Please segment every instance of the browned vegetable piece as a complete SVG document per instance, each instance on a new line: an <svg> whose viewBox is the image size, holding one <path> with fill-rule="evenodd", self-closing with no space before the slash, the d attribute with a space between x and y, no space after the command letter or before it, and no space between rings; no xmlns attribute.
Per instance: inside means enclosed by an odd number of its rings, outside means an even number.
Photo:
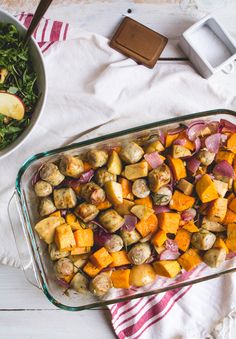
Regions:
<svg viewBox="0 0 236 339"><path fill-rule="evenodd" d="M177 188L181 191L186 195L191 196L193 191L194 185L189 182L186 180L182 178L183 179L180 179L177 185Z"/></svg>
<svg viewBox="0 0 236 339"><path fill-rule="evenodd" d="M203 203L209 202L218 198L218 194L214 184L211 178L208 174L205 174L197 181L196 186L196 190L198 195L200 199Z"/></svg>
<svg viewBox="0 0 236 339"><path fill-rule="evenodd" d="M83 185L80 191L80 196L87 202L92 204L97 205L104 201L105 201L106 198L104 190L99 186L93 182L86 183L88 184Z"/></svg>
<svg viewBox="0 0 236 339"><path fill-rule="evenodd" d="M180 158L188 156L191 156L191 151L187 148L183 146L179 145L173 145L173 158Z"/></svg>
<svg viewBox="0 0 236 339"><path fill-rule="evenodd" d="M145 161L141 161L141 162L134 164L125 166L124 175L128 180L134 180L139 178L146 177L148 174L148 163Z"/></svg>
<svg viewBox="0 0 236 339"><path fill-rule="evenodd" d="M159 140L155 140L157 141L154 141L148 144L145 148L145 153L147 153L160 152L164 151L164 147L160 141Z"/></svg>
<svg viewBox="0 0 236 339"><path fill-rule="evenodd" d="M67 251L59 251L57 248L55 243L51 243L50 245L49 243L48 249L51 261L55 261L59 259L64 258L69 256L69 252Z"/></svg>
<svg viewBox="0 0 236 339"><path fill-rule="evenodd" d="M99 212L99 211L95 205L84 202L77 206L74 212L82 221L87 222L91 221L95 219Z"/></svg>
<svg viewBox="0 0 236 339"><path fill-rule="evenodd" d="M136 143L134 142L128 142L124 144L123 143L121 150L119 154L122 160L127 163L130 164L136 163L141 160L142 157L144 153L143 149Z"/></svg>
<svg viewBox="0 0 236 339"><path fill-rule="evenodd" d="M130 211L133 206L134 206L134 202L129 200L123 199L123 200L122 204L120 204L114 205L114 208L117 212L119 214L122 216L124 216L131 213L130 212Z"/></svg>
<svg viewBox="0 0 236 339"><path fill-rule="evenodd" d="M41 179L46 181L53 186L56 186L60 184L64 179L65 178L63 174L61 174L58 168L55 164L51 163L48 163L44 164L40 171L40 175Z"/></svg>
<svg viewBox="0 0 236 339"><path fill-rule="evenodd" d="M84 294L88 293L89 282L88 280L82 273L78 272L78 274L77 272L71 281L70 284L71 288L75 290L75 291L79 293Z"/></svg>
<svg viewBox="0 0 236 339"><path fill-rule="evenodd" d="M56 208L51 198L45 197L41 199L39 205L39 213L41 217L46 216L52 213L56 210Z"/></svg>
<svg viewBox="0 0 236 339"><path fill-rule="evenodd" d="M74 273L74 271L73 262L68 258L61 258L55 263L54 268L56 272L57 277L62 278L64 276L68 276Z"/></svg>
<svg viewBox="0 0 236 339"><path fill-rule="evenodd" d="M59 166L60 171L63 175L75 178L78 178L84 171L84 165L82 160L76 157L75 157L68 155L64 155L61 159Z"/></svg>
<svg viewBox="0 0 236 339"><path fill-rule="evenodd" d="M150 193L149 186L148 188L147 181L144 179L136 179L133 184L132 187L132 192L135 196L139 198L143 198L147 197Z"/></svg>
<svg viewBox="0 0 236 339"><path fill-rule="evenodd" d="M75 207L77 200L76 195L72 188L61 188L57 189L54 189L53 193L53 197L55 205L57 209L64 209L71 208Z"/></svg>
<svg viewBox="0 0 236 339"><path fill-rule="evenodd" d="M164 206L170 203L170 202L172 198L172 192L170 188L163 186L157 192L152 194L152 197L154 205Z"/></svg>
<svg viewBox="0 0 236 339"><path fill-rule="evenodd" d="M43 180L39 180L38 183L37 181L34 187L35 192L38 197L45 197L51 194L52 192L52 186L47 182Z"/></svg>
<svg viewBox="0 0 236 339"><path fill-rule="evenodd" d="M125 245L125 246L129 246L133 244L138 242L141 238L141 235L135 230L131 231L121 230L120 233L122 238Z"/></svg>
<svg viewBox="0 0 236 339"><path fill-rule="evenodd" d="M216 235L204 229L200 229L199 232L193 233L191 240L192 245L199 250L207 250L211 248L212 248L216 239Z"/></svg>
<svg viewBox="0 0 236 339"><path fill-rule="evenodd" d="M169 167L165 164L164 163L155 169L154 169L148 174L148 178L149 186L152 192L157 192L162 186L166 186L170 181L171 176Z"/></svg>
<svg viewBox="0 0 236 339"><path fill-rule="evenodd" d="M213 268L220 266L225 260L226 258L226 250L223 248L212 248L205 252L203 256L203 261L209 266Z"/></svg>
<svg viewBox="0 0 236 339"><path fill-rule="evenodd" d="M120 174L122 170L122 163L118 154L114 151L113 150L110 156L108 161L107 166L109 172L115 175L120 175Z"/></svg>
<svg viewBox="0 0 236 339"><path fill-rule="evenodd" d="M104 246L109 253L117 252L121 250L123 247L123 242L122 238L118 235L116 234L112 234L110 238L106 240Z"/></svg>
<svg viewBox="0 0 236 339"><path fill-rule="evenodd" d="M203 164L201 165L208 166L213 162L215 157L215 153L212 153L207 150L203 149L198 153L198 160Z"/></svg>
<svg viewBox="0 0 236 339"><path fill-rule="evenodd" d="M153 266L155 271L157 275L163 276L169 278L173 278L178 274L180 273L181 269L180 265L179 265L178 261L174 260L160 260L162 261L157 261L153 263Z"/></svg>
<svg viewBox="0 0 236 339"><path fill-rule="evenodd" d="M108 154L106 151L102 150L98 150L92 149L94 150L89 150L87 154L87 160L90 165L94 168L103 167L107 162L108 158Z"/></svg>
<svg viewBox="0 0 236 339"><path fill-rule="evenodd" d="M224 197L228 190L228 183L218 180L213 180L213 182L218 193L220 197L224 198Z"/></svg>
<svg viewBox="0 0 236 339"><path fill-rule="evenodd" d="M112 282L110 276L105 272L99 274L91 280L89 287L90 292L97 296L102 296L106 294L112 287Z"/></svg>
<svg viewBox="0 0 236 339"><path fill-rule="evenodd" d="M108 210L101 212L101 214L99 216L99 221L102 225L105 228L111 233L113 233L120 229L121 227L124 223L124 219L113 209L108 209Z"/></svg>
<svg viewBox="0 0 236 339"><path fill-rule="evenodd" d="M113 181L110 181L105 183L104 187L106 194L107 198L111 203L115 205L116 204L122 204L123 201L122 188L121 184L117 182Z"/></svg>
<svg viewBox="0 0 236 339"><path fill-rule="evenodd" d="M209 207L208 209L207 216L209 220L219 222L223 222L224 219L227 211L227 203L228 203L227 199L223 198L217 198L217 199L211 202Z"/></svg>
<svg viewBox="0 0 236 339"><path fill-rule="evenodd" d="M153 282L156 278L156 274L153 268L150 264L141 264L143 265L133 266L130 273L130 284L137 287L141 287Z"/></svg>
<svg viewBox="0 0 236 339"><path fill-rule="evenodd" d="M206 217L204 217L202 221L202 228L212 232L221 232L225 231L225 227L221 224L218 222L210 220Z"/></svg>
<svg viewBox="0 0 236 339"><path fill-rule="evenodd" d="M109 172L108 171L106 168L100 168L96 170L95 176L95 180L98 185L102 187L103 187L106 182L112 181L116 181L116 175Z"/></svg>

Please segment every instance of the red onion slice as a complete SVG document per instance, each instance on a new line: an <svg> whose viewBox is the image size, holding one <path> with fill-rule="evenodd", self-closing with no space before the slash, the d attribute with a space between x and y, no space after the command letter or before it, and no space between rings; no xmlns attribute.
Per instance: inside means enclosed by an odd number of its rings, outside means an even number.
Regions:
<svg viewBox="0 0 236 339"><path fill-rule="evenodd" d="M100 247L104 246L105 242L110 239L112 235L108 233L106 233L103 229L99 228L94 231L94 243L98 246L102 246Z"/></svg>
<svg viewBox="0 0 236 339"><path fill-rule="evenodd" d="M167 250L170 250L174 252L178 252L178 246L175 240L169 239L167 239L165 243L165 246Z"/></svg>
<svg viewBox="0 0 236 339"><path fill-rule="evenodd" d="M156 215L157 214L165 212L170 212L170 208L166 206L155 206L154 204L153 209Z"/></svg>
<svg viewBox="0 0 236 339"><path fill-rule="evenodd" d="M64 280L62 279L58 279L56 280L59 285L66 288L67 290L70 286L69 283L68 283Z"/></svg>
<svg viewBox="0 0 236 339"><path fill-rule="evenodd" d="M197 213L195 209L191 208L190 208L186 210L181 213L181 219L185 221L189 221L194 220L194 217L195 219Z"/></svg>
<svg viewBox="0 0 236 339"><path fill-rule="evenodd" d="M33 187L41 178L40 177L40 171L44 164L42 164L36 171L33 176L31 180L31 183Z"/></svg>
<svg viewBox="0 0 236 339"><path fill-rule="evenodd" d="M122 227L120 228L123 230L130 232L134 230L137 223L137 217L133 215L125 215L124 217L125 221Z"/></svg>
<svg viewBox="0 0 236 339"><path fill-rule="evenodd" d="M221 119L219 125L219 131L222 132L229 132L236 133L236 125L232 123L225 119Z"/></svg>
<svg viewBox="0 0 236 339"><path fill-rule="evenodd" d="M184 146L186 144L187 140L186 138L180 138L182 139L177 138L173 143L173 145L177 145Z"/></svg>
<svg viewBox="0 0 236 339"><path fill-rule="evenodd" d="M180 253L178 252L174 252L170 250L167 250L163 251L160 255L160 260L176 260L180 255Z"/></svg>
<svg viewBox="0 0 236 339"><path fill-rule="evenodd" d="M201 163L199 160L194 157L190 157L192 158L186 159L186 166L189 171L193 174L195 174L199 167Z"/></svg>
<svg viewBox="0 0 236 339"><path fill-rule="evenodd" d="M81 183L86 183L90 182L92 178L94 175L94 171L95 170L92 169L88 170L89 171L83 173L78 180Z"/></svg>
<svg viewBox="0 0 236 339"><path fill-rule="evenodd" d="M164 130L159 130L158 133L160 141L162 144L163 145L165 145L165 135L163 131Z"/></svg>
<svg viewBox="0 0 236 339"><path fill-rule="evenodd" d="M94 220L93 220L89 223L91 223L97 226L106 233L108 234L108 232L101 224Z"/></svg>
<svg viewBox="0 0 236 339"><path fill-rule="evenodd" d="M198 121L189 125L186 133L189 139L189 140L193 141L199 136L201 132L205 127L206 125L205 121Z"/></svg>
<svg viewBox="0 0 236 339"><path fill-rule="evenodd" d="M233 259L235 256L236 258L236 252L229 252L226 256L226 260Z"/></svg>
<svg viewBox="0 0 236 339"><path fill-rule="evenodd" d="M205 145L208 151L213 153L217 153L219 149L221 140L221 135L220 133L216 133L209 136L205 139Z"/></svg>
<svg viewBox="0 0 236 339"><path fill-rule="evenodd" d="M217 175L221 175L221 176L229 178L233 178L234 180L235 176L234 170L233 168L226 160L222 160L215 166L213 170L213 174Z"/></svg>
<svg viewBox="0 0 236 339"><path fill-rule="evenodd" d="M167 131L168 136L169 135L172 135L177 134L185 130L187 128L184 126L178 126L177 128L171 129Z"/></svg>
<svg viewBox="0 0 236 339"><path fill-rule="evenodd" d="M147 154L144 155L144 158L153 169L157 168L159 166L163 163L163 159L161 159L160 155L159 155L157 151Z"/></svg>

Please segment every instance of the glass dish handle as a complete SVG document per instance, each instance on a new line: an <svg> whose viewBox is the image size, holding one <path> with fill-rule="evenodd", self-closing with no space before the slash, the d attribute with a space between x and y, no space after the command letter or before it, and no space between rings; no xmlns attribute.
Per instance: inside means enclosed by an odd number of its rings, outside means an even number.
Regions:
<svg viewBox="0 0 236 339"><path fill-rule="evenodd" d="M17 192L14 192L9 202L8 207L8 214L14 238L18 252L22 269L24 273L26 280L33 285L38 288L42 288L42 283L41 285L39 270L35 263L33 251L30 241L28 232L26 224L22 211L22 207L17 195Z"/></svg>

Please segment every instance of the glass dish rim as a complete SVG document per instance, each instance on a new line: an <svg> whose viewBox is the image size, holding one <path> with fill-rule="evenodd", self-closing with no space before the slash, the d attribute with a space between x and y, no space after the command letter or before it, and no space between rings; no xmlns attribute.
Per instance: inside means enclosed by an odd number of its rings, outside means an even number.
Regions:
<svg viewBox="0 0 236 339"><path fill-rule="evenodd" d="M73 311L78 311L92 309L90 308L104 307L108 305L114 304L160 293L170 290L196 284L200 282L213 279L225 274L236 272L236 267L231 268L220 272L211 274L204 277L194 278L193 279L192 283L191 280L185 281L154 290L139 293L125 297L117 298L112 300L100 301L82 306L67 306L57 301L49 292L44 277L42 277L41 261L39 257L37 247L35 242L32 228L25 201L23 192L21 189L21 179L23 175L28 168L34 161L48 156L52 156L73 149L91 145L109 139L126 135L130 133L140 132L149 129L156 128L171 124L198 118L209 117L213 116L216 114L224 114L236 117L236 112L228 109L214 109L185 115L154 122L143 125L108 134L79 142L73 143L69 145L36 154L30 157L23 163L18 172L15 182L15 192L20 203L23 213L26 218L26 224L30 237L30 241L34 256L33 259L37 266L37 273L41 275L37 278L41 280L41 287L45 295L52 304L64 310Z"/></svg>

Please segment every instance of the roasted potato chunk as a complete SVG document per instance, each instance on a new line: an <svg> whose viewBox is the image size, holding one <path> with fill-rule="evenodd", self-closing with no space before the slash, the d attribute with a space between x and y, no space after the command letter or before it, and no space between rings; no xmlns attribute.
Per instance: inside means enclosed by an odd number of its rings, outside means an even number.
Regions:
<svg viewBox="0 0 236 339"><path fill-rule="evenodd" d="M108 161L107 166L109 172L115 175L120 175L122 170L122 163L118 154L114 151L113 150L110 156Z"/></svg>
<svg viewBox="0 0 236 339"><path fill-rule="evenodd" d="M97 150L93 149L93 150L88 151L87 156L87 160L90 165L94 168L102 167L105 165L106 165L108 158L108 154L106 151L102 150Z"/></svg>
<svg viewBox="0 0 236 339"><path fill-rule="evenodd" d="M155 140L157 141L154 141L149 144L145 147L145 153L161 152L164 151L164 147L160 141L159 140Z"/></svg>
<svg viewBox="0 0 236 339"><path fill-rule="evenodd" d="M147 181L144 179L138 179L136 180L135 180L132 186L132 192L135 196L139 198L143 198L147 197L150 193L149 186L148 188Z"/></svg>
<svg viewBox="0 0 236 339"><path fill-rule="evenodd" d="M101 223L103 227L107 229L108 232L113 233L119 229L121 228L121 227L124 223L124 219L113 209L108 209L100 214L99 217L99 222Z"/></svg>
<svg viewBox="0 0 236 339"><path fill-rule="evenodd" d="M173 158L183 158L181 157L191 156L191 151L185 147L180 145L173 145Z"/></svg>
<svg viewBox="0 0 236 339"><path fill-rule="evenodd" d="M70 284L71 288L75 290L75 291L79 293L84 294L88 293L89 282L87 278L82 274L79 271L78 274L77 272L71 281Z"/></svg>
<svg viewBox="0 0 236 339"><path fill-rule="evenodd" d="M156 279L156 274L153 268L150 264L143 264L141 265L132 267L130 274L130 284L137 287L141 287L151 283Z"/></svg>
<svg viewBox="0 0 236 339"><path fill-rule="evenodd" d="M111 181L107 182L106 182L104 186L107 198L112 204L122 204L123 201L122 188L121 184L117 182Z"/></svg>
<svg viewBox="0 0 236 339"><path fill-rule="evenodd" d="M54 189L53 194L54 202L57 209L63 209L72 208L76 206L76 204L77 200L76 195L72 188L61 188L57 189Z"/></svg>
<svg viewBox="0 0 236 339"><path fill-rule="evenodd" d="M41 217L46 216L56 211L56 208L51 198L45 197L41 199L39 205L39 213Z"/></svg>
<svg viewBox="0 0 236 339"><path fill-rule="evenodd" d="M41 179L47 182L53 186L56 186L60 184L64 179L65 178L63 174L61 173L56 165L52 163L47 163L45 164L44 164L40 171L40 175Z"/></svg>
<svg viewBox="0 0 236 339"><path fill-rule="evenodd" d="M177 185L178 189L184 193L186 195L191 196L193 192L194 185L189 182L188 181L184 179L180 179Z"/></svg>
<svg viewBox="0 0 236 339"><path fill-rule="evenodd" d="M54 239L54 236L56 228L65 222L64 218L58 217L47 217L38 222L35 226L35 230L38 234L40 238L40 239L44 240L47 244L49 244L53 243Z"/></svg>
<svg viewBox="0 0 236 339"><path fill-rule="evenodd" d="M212 153L207 150L203 149L198 153L198 159L204 166L208 166L213 162L215 157L215 153Z"/></svg>
<svg viewBox="0 0 236 339"><path fill-rule="evenodd" d="M84 168L83 161L78 158L68 155L64 155L61 160L59 166L60 171L63 175L75 178L77 178L84 172Z"/></svg>
<svg viewBox="0 0 236 339"><path fill-rule="evenodd" d="M114 205L114 208L117 212L119 214L122 216L124 216L130 214L130 211L133 206L134 206L134 202L126 199L123 199L123 202L120 204Z"/></svg>
<svg viewBox="0 0 236 339"><path fill-rule="evenodd" d="M200 229L199 232L193 233L191 241L192 245L196 248L200 250L208 250L213 246L216 239L216 235L204 229Z"/></svg>
<svg viewBox="0 0 236 339"><path fill-rule="evenodd" d="M203 256L203 261L209 266L213 268L220 266L226 259L226 249L224 248L212 248L205 252Z"/></svg>
<svg viewBox="0 0 236 339"><path fill-rule="evenodd" d="M59 259L64 258L69 256L69 252L67 251L59 251L57 248L55 243L51 243L50 245L49 243L48 249L50 257L52 261L55 261Z"/></svg>
<svg viewBox="0 0 236 339"><path fill-rule="evenodd" d="M95 180L97 184L101 187L103 187L106 182L112 181L116 181L117 178L115 174L113 174L110 172L105 168L100 168L96 171L95 176Z"/></svg>
<svg viewBox="0 0 236 339"><path fill-rule="evenodd" d="M133 142L128 142L124 144L123 143L121 150L119 154L122 160L127 163L129 164L133 164L136 163L141 160L142 156L144 155L144 151L143 150L137 143Z"/></svg>
<svg viewBox="0 0 236 339"><path fill-rule="evenodd" d="M34 188L35 192L38 197L45 197L51 194L52 192L52 187L48 182L41 180L39 180L34 186Z"/></svg>
<svg viewBox="0 0 236 339"><path fill-rule="evenodd" d="M148 175L149 186L152 192L157 192L162 186L166 186L170 181L171 175L169 167L165 164L163 162L163 164L152 170Z"/></svg>
<svg viewBox="0 0 236 339"><path fill-rule="evenodd" d="M114 234L105 242L104 246L109 253L117 252L121 250L123 247L123 242L122 238L118 235L116 234Z"/></svg>
<svg viewBox="0 0 236 339"><path fill-rule="evenodd" d="M104 190L99 186L93 182L86 183L88 184L83 185L80 191L80 196L87 202L92 204L97 205L105 200L106 197L105 194Z"/></svg>
<svg viewBox="0 0 236 339"><path fill-rule="evenodd" d="M74 212L83 222L87 222L91 221L95 219L99 212L99 211L95 205L84 202L77 206Z"/></svg>
<svg viewBox="0 0 236 339"><path fill-rule="evenodd" d="M141 238L141 235L135 230L131 231L121 230L120 233L122 238L125 245L125 246L129 246L133 244L138 242Z"/></svg>
<svg viewBox="0 0 236 339"><path fill-rule="evenodd" d="M144 161L131 165L129 165L125 166L124 175L128 180L134 180L139 178L146 177L148 174L148 163L145 161Z"/></svg>
<svg viewBox="0 0 236 339"><path fill-rule="evenodd" d="M209 220L208 221L207 217L204 217L202 221L202 228L212 232L221 232L225 231L225 227L218 222Z"/></svg>
<svg viewBox="0 0 236 339"><path fill-rule="evenodd" d="M141 220L144 220L148 218L149 217L154 213L154 210L150 208L145 205L134 205L131 209L130 211Z"/></svg>

